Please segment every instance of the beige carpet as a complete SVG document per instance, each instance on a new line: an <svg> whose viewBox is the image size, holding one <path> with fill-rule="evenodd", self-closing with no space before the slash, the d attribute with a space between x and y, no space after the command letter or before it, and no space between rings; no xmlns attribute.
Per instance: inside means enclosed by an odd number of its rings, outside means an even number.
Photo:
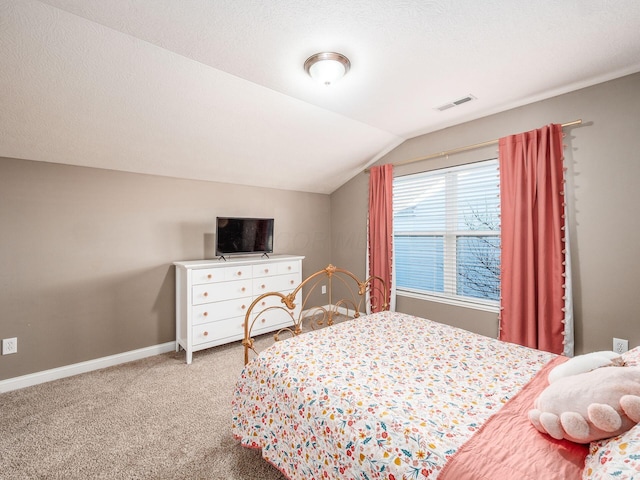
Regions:
<svg viewBox="0 0 640 480"><path fill-rule="evenodd" d="M177 479L282 480L284 476L260 457L260 451L242 448L231 436L231 397L236 379L242 368L242 346L236 343L195 353L193 364L186 365L184 352L165 354L0 395L0 475L1 479ZM272 341L269 335L258 340L262 349Z"/></svg>

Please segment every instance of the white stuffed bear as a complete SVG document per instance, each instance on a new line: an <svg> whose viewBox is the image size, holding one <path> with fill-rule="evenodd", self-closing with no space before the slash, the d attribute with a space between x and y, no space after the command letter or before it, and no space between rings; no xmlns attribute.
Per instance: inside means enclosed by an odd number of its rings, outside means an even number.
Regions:
<svg viewBox="0 0 640 480"><path fill-rule="evenodd" d="M536 429L557 439L565 439L579 443L588 443L592 441L615 436L628 430L640 421L640 367L626 367L619 356L613 352L594 352L596 353L575 357L553 369L549 374L550 384L538 397L534 403L534 409L529 412L529 418Z"/></svg>

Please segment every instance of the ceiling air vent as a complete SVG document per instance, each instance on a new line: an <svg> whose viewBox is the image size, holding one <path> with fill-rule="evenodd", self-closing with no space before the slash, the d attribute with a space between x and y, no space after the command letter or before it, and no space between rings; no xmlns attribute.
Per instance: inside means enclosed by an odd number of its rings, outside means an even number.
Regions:
<svg viewBox="0 0 640 480"><path fill-rule="evenodd" d="M444 111L449 109L460 105L476 99L477 98L470 94L469 95L445 104L435 108L439 111Z"/></svg>

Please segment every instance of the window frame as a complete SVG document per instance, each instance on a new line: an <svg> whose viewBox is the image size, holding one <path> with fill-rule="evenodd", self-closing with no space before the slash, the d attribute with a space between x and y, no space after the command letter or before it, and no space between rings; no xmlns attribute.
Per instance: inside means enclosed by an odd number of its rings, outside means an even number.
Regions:
<svg viewBox="0 0 640 480"><path fill-rule="evenodd" d="M451 175L457 171L463 171L474 165L485 163L489 166L494 163L496 170L496 174L498 178L498 158L491 158L485 160L454 166L440 168L428 171L402 175L402 177L441 172L445 179L445 230L417 231L397 233L394 230L394 258L396 258L395 245L396 236L424 236L441 237L443 242L443 286L444 292L436 292L406 287L396 286L396 295L462 307L497 313L500 308L500 300L485 299L457 294L457 284L458 280L457 267L457 242L460 237L480 237L491 236L500 238L501 230L460 230L459 225L459 210L456 204L458 189L457 176ZM500 202L498 197L495 202Z"/></svg>

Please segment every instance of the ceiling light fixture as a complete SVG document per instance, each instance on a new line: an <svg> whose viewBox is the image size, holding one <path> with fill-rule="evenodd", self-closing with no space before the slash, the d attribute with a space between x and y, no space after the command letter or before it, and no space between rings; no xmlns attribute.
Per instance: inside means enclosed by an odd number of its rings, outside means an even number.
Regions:
<svg viewBox="0 0 640 480"><path fill-rule="evenodd" d="M317 53L311 56L305 61L304 66L305 71L315 80L326 85L330 85L344 76L350 69L351 65L349 59L345 56L339 53L331 52L325 52L321 53Z"/></svg>

